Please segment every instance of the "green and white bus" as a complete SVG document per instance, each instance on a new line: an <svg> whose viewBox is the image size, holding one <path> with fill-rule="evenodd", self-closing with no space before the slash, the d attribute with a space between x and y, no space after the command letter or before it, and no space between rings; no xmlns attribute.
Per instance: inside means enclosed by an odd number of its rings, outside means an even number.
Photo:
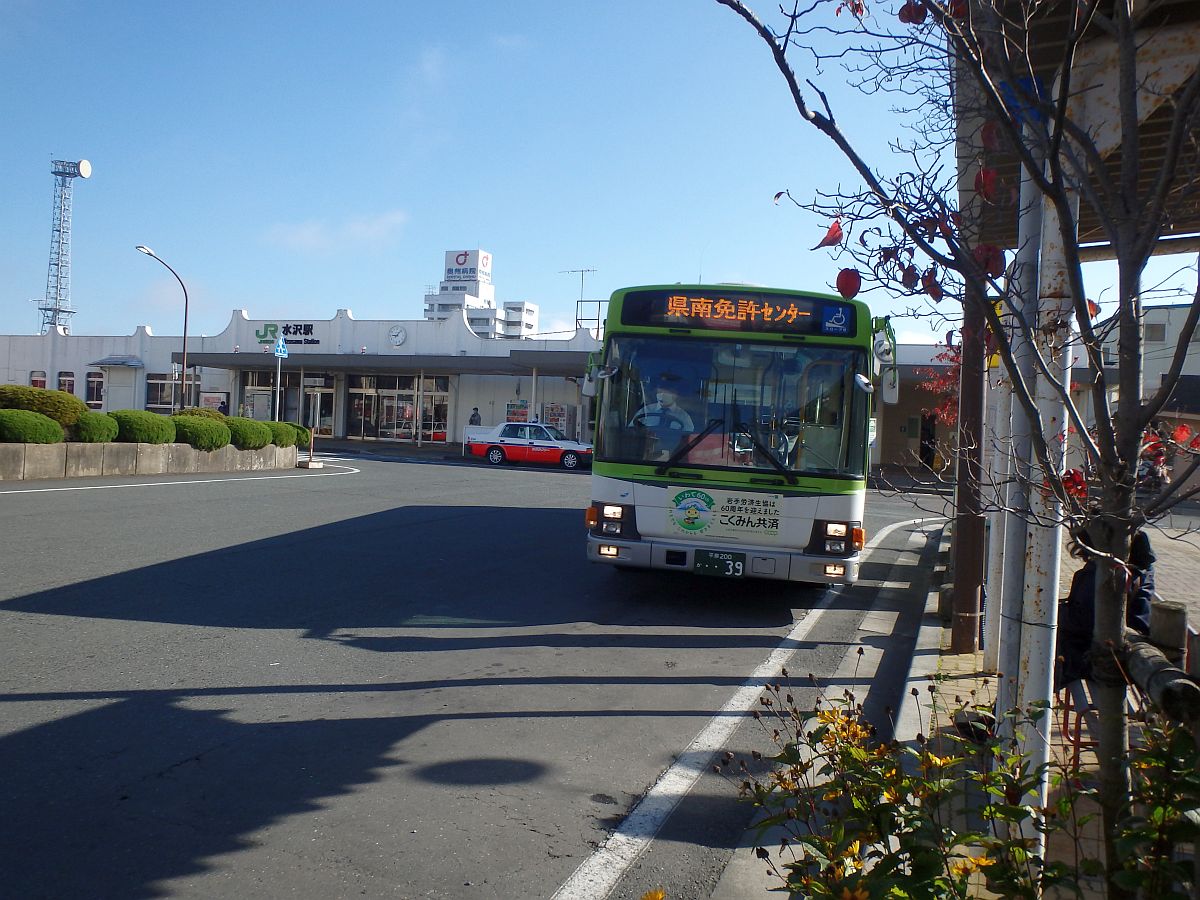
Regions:
<svg viewBox="0 0 1200 900"><path fill-rule="evenodd" d="M602 355L589 370L583 393L596 397L595 447L590 508L586 511L588 559L627 568L651 568L732 577L752 577L818 584L854 583L865 538L863 517L869 446L873 438L872 400L879 360L895 349L885 320L873 323L865 303L827 294L727 285L665 285L626 288L613 293L608 307Z"/></svg>

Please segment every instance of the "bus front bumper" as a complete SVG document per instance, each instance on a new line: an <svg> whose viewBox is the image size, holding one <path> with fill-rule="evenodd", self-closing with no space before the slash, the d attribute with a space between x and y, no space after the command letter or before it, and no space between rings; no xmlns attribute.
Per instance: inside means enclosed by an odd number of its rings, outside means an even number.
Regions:
<svg viewBox="0 0 1200 900"><path fill-rule="evenodd" d="M856 554L848 558L821 556L799 552L787 552L733 545L696 547L651 539L624 541L589 534L587 540L587 554L589 561L604 563L621 567L659 569L690 573L696 572L696 550L744 555L742 576L814 584L852 584L857 581L861 556Z"/></svg>

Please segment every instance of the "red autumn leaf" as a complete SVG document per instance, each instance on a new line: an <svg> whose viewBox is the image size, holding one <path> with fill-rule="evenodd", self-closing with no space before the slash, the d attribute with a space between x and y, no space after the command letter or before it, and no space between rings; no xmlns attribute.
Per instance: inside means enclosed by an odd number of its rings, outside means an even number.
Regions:
<svg viewBox="0 0 1200 900"><path fill-rule="evenodd" d="M850 268L844 268L839 273L836 280L836 287L840 295L847 299L853 299L860 290L862 281L860 273L856 269Z"/></svg>
<svg viewBox="0 0 1200 900"><path fill-rule="evenodd" d="M966 0L950 0L947 7L950 14L953 18L960 21L966 18L967 12L967 4Z"/></svg>
<svg viewBox="0 0 1200 900"><path fill-rule="evenodd" d="M921 278L921 282L924 292L936 302L940 301L943 295L942 289L937 280L935 270L932 268L925 272Z"/></svg>
<svg viewBox="0 0 1200 900"><path fill-rule="evenodd" d="M898 13L899 22L906 24L914 24L918 25L923 24L926 19L927 11L925 4L919 0L908 0L901 7Z"/></svg>
<svg viewBox="0 0 1200 900"><path fill-rule="evenodd" d="M1089 299L1087 302L1089 316L1093 318L1100 314L1100 306L1095 302Z"/></svg>
<svg viewBox="0 0 1200 900"><path fill-rule="evenodd" d="M1002 136L1003 133L999 122L992 120L988 120L982 127L980 134L981 142L985 150L991 151L995 152L1001 150L1003 145Z"/></svg>
<svg viewBox="0 0 1200 900"><path fill-rule="evenodd" d="M998 194L999 183L997 170L983 167L977 172L974 182L974 188L977 194L989 203L994 203Z"/></svg>
<svg viewBox="0 0 1200 900"><path fill-rule="evenodd" d="M1196 450L1200 451L1200 433L1198 433L1192 440L1188 445L1190 450Z"/></svg>
<svg viewBox="0 0 1200 900"><path fill-rule="evenodd" d="M825 235L822 239L816 246L812 248L813 250L831 246L836 246L842 241L843 233L840 223L840 219L835 219L828 229Z"/></svg>
<svg viewBox="0 0 1200 900"><path fill-rule="evenodd" d="M880 251L880 266L896 260L898 257L899 249L896 247L888 247L890 248L885 248Z"/></svg>
<svg viewBox="0 0 1200 900"><path fill-rule="evenodd" d="M972 250L974 258L978 266L990 277L996 278L1002 276L1005 270L1005 264L1004 253L1002 249L992 244L980 244Z"/></svg>
<svg viewBox="0 0 1200 900"><path fill-rule="evenodd" d="M939 217L937 226L939 231L943 238L949 243L953 236L953 232L949 220L945 217Z"/></svg>
<svg viewBox="0 0 1200 900"><path fill-rule="evenodd" d="M919 275L915 266L909 265L902 270L901 279L903 286L907 289L912 290L916 288L919 280Z"/></svg>
<svg viewBox="0 0 1200 900"><path fill-rule="evenodd" d="M1172 434L1172 439L1175 444L1183 444L1191 436L1192 432L1190 427L1184 424L1179 424L1174 430Z"/></svg>
<svg viewBox="0 0 1200 900"><path fill-rule="evenodd" d="M784 191L780 191L775 194L773 199L773 203L778 204L780 198L784 196L787 192L785 189Z"/></svg>

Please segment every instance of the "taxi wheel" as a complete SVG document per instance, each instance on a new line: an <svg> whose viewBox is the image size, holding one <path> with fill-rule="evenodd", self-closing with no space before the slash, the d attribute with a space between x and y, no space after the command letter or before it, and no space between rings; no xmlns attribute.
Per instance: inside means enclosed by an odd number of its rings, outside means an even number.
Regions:
<svg viewBox="0 0 1200 900"><path fill-rule="evenodd" d="M489 463L493 465L502 465L505 461L505 455L503 450L499 447L492 447L487 450L486 458Z"/></svg>
<svg viewBox="0 0 1200 900"><path fill-rule="evenodd" d="M563 453L560 461L562 466L567 469L574 469L579 466L580 460L578 454L572 451L567 451Z"/></svg>

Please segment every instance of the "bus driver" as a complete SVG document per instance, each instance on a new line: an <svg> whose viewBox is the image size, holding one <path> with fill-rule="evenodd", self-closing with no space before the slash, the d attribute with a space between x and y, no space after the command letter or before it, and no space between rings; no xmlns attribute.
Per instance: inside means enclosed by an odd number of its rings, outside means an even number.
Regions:
<svg viewBox="0 0 1200 900"><path fill-rule="evenodd" d="M644 405L633 417L630 424L637 429L645 429L657 439L657 446L651 452L652 456L664 454L673 449L685 435L694 432L694 423L688 412L678 405L679 389L674 383L660 378L654 383L655 402Z"/></svg>

